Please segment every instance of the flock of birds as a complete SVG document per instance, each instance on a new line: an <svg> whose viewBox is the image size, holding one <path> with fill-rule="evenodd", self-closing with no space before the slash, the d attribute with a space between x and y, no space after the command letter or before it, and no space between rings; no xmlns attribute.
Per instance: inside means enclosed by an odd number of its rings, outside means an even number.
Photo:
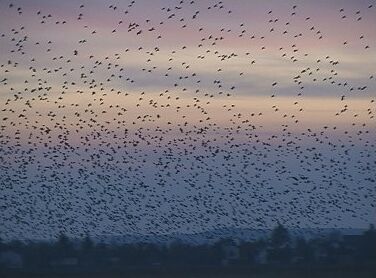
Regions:
<svg viewBox="0 0 376 278"><path fill-rule="evenodd" d="M284 5L275 10L265 8L266 4L254 3L258 14L257 22L252 23L246 15L253 12L230 1L201 1L195 0L137 1L113 4L69 1L59 4L24 1L1 2L0 37L0 236L4 238L51 238L62 232L79 237L88 232L93 235L193 233L223 227L269 228L280 222L292 227L321 227L366 226L375 221L376 209L373 200L376 195L375 65L370 57L376 53L374 29L376 6L359 4L359 10L349 10L339 6L333 9L330 21L339 25L347 40L327 37L328 30L319 28L321 24L304 4ZM368 66L356 70L356 78L349 77L345 53L355 54ZM371 25L362 33L356 33L362 24Z"/></svg>

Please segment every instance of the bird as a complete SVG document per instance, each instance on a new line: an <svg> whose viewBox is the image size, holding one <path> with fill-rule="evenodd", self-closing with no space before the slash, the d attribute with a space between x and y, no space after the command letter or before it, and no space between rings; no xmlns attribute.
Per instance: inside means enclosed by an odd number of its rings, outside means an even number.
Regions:
<svg viewBox="0 0 376 278"><path fill-rule="evenodd" d="M221 228L269 228L276 219L292 227L334 227L346 225L351 220L363 226L369 224L375 212L370 201L375 182L374 166L376 162L374 116L376 112L374 75L369 58L374 55L373 36L365 27L375 24L370 15L374 6L356 2L352 10L334 3L330 7L318 2L312 3L316 10L326 9L319 17L306 2L298 5L278 5L272 9L266 3L243 1L241 7L229 1L200 2L196 1L156 2L152 13L145 13L150 3L141 0L107 5L89 1L82 4L71 1L55 7L37 2L31 11L25 1L1 2L0 8L6 10L4 22L0 27L0 140L1 236L7 238L53 238L62 231L73 237L79 237L87 231L98 237L105 235L197 233L215 229L221 238ZM337 30L346 30L340 37Z"/></svg>

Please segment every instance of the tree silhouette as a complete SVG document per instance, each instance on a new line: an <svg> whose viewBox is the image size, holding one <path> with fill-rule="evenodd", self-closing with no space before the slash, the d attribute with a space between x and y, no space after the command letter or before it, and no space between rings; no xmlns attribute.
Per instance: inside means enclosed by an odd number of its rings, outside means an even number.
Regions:
<svg viewBox="0 0 376 278"><path fill-rule="evenodd" d="M73 244L69 239L64 233L61 233L58 238L57 242L55 244L55 248L54 248L56 253L55 254L57 258L62 258L72 256L74 253L74 249Z"/></svg>
<svg viewBox="0 0 376 278"><path fill-rule="evenodd" d="M362 236L360 246L360 253L362 258L371 262L376 263L376 231L375 226L371 223L368 230L363 233Z"/></svg>
<svg viewBox="0 0 376 278"><path fill-rule="evenodd" d="M269 247L268 254L268 260L275 263L287 263L290 261L291 257L291 253L290 238L288 230L281 224L279 223L273 230L271 234Z"/></svg>
<svg viewBox="0 0 376 278"><path fill-rule="evenodd" d="M95 264L95 246L93 241L88 233L87 233L83 240L82 241L80 251L80 263L87 267L96 265Z"/></svg>
<svg viewBox="0 0 376 278"><path fill-rule="evenodd" d="M301 237L297 239L296 242L294 253L297 259L297 263L307 264L308 263L312 263L314 259L314 250L310 242L306 242L308 241L302 237Z"/></svg>
<svg viewBox="0 0 376 278"><path fill-rule="evenodd" d="M193 245L179 241L163 245L148 243L107 244L103 243L95 244L88 233L83 239L70 240L65 234L60 234L56 242L43 241L35 242L10 241L0 242L3 254L10 256L22 256L24 270L37 271L44 270L48 271L75 270L90 271L119 270L161 267L166 268L212 267L219 268L228 266L232 268L249 266L254 265L294 267L298 263L299 267L346 266L359 266L372 269L376 262L376 231L373 225L361 235L346 235L334 234L324 237L318 237L308 241L302 237L298 238L291 238L288 231L283 225L279 224L272 230L269 240L261 240L239 243L230 238L219 240L212 244ZM7 264L3 262L2 268L6 270ZM71 264L67 263L72 261L76 262Z"/></svg>

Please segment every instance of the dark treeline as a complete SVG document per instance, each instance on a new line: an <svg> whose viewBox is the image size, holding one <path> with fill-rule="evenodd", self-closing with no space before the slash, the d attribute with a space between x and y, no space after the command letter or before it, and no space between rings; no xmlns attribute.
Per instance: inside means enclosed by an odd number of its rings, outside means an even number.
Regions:
<svg viewBox="0 0 376 278"><path fill-rule="evenodd" d="M376 265L376 230L372 226L361 235L343 235L336 233L326 237L315 238L307 240L303 238L296 237L292 238L285 227L278 225L272 232L269 238L250 242L237 242L232 239L222 239L213 244L191 245L178 242L162 245L147 243L139 243L112 245L101 243L96 243L88 236L81 240L71 240L62 233L55 242L29 242L13 241L0 243L1 269L12 269L54 271L61 269L84 270L104 270L142 268L216 267L289 266L309 267L316 266L340 266L344 265L365 266Z"/></svg>

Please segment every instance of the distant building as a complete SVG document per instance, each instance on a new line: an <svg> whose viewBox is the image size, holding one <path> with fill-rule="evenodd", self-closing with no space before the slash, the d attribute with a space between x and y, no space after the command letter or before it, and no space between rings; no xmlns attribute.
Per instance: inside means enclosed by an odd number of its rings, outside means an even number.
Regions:
<svg viewBox="0 0 376 278"><path fill-rule="evenodd" d="M5 251L0 253L0 265L6 268L13 269L18 269L23 268L23 260L21 255L14 251Z"/></svg>
<svg viewBox="0 0 376 278"><path fill-rule="evenodd" d="M357 253L356 253L359 248L360 244L361 246L362 236L360 235L343 235L342 239L342 243L344 248L341 253L339 257L339 262L347 264L350 264L356 262L359 258Z"/></svg>
<svg viewBox="0 0 376 278"><path fill-rule="evenodd" d="M342 238L343 245L344 243L346 247L352 249L356 249L359 245L360 244L362 239L362 235L343 235Z"/></svg>
<svg viewBox="0 0 376 278"><path fill-rule="evenodd" d="M112 267L117 266L121 263L121 259L120 258L115 256L111 256L111 257L105 259L105 260L107 264L107 265Z"/></svg>
<svg viewBox="0 0 376 278"><path fill-rule="evenodd" d="M263 249L256 253L256 255L254 257L254 263L259 264L266 264L268 262L267 259L267 250L265 249Z"/></svg>
<svg viewBox="0 0 376 278"><path fill-rule="evenodd" d="M67 257L65 258L59 259L51 261L51 266L55 267L64 268L68 268L78 266L79 262L78 258L76 257Z"/></svg>
<svg viewBox="0 0 376 278"><path fill-rule="evenodd" d="M239 247L234 241L230 240L224 240L226 241L222 242L221 247L223 253L222 264L224 266L230 265L234 263L240 259L240 252Z"/></svg>

